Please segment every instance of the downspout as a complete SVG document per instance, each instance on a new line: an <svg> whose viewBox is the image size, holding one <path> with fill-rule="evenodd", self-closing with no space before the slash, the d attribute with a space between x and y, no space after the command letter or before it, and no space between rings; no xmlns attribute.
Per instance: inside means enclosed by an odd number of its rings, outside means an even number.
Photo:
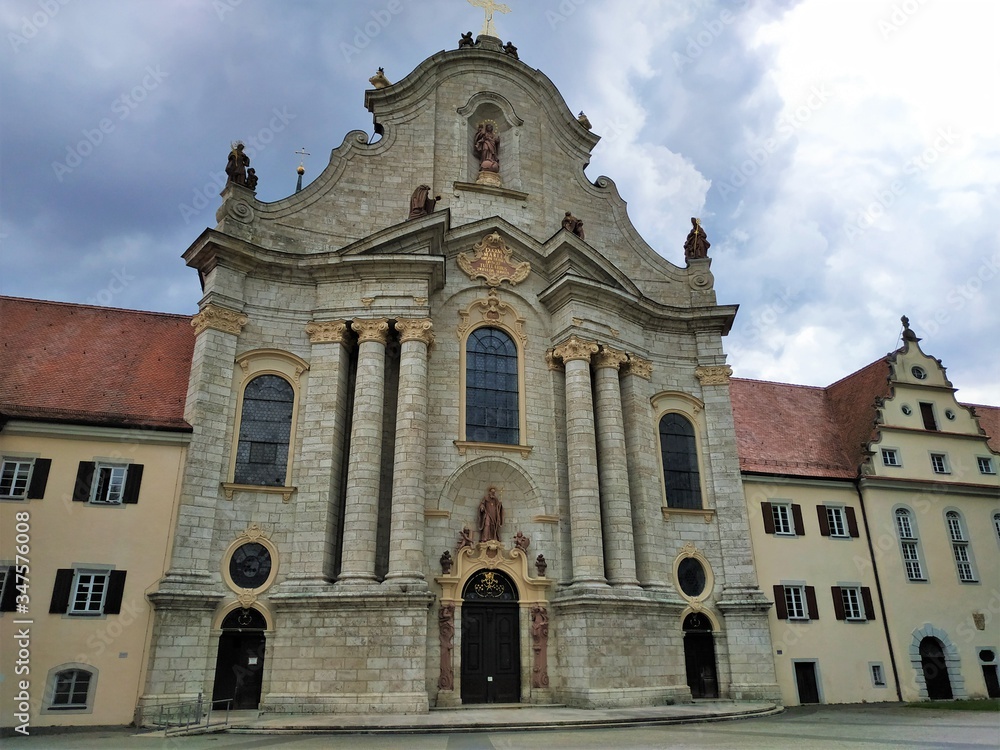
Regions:
<svg viewBox="0 0 1000 750"><path fill-rule="evenodd" d="M860 507L870 555L881 614L895 686L898 701L902 703L902 698L899 675L890 634L883 594L868 520L863 495L860 484L861 478L860 474L853 480Z"/></svg>

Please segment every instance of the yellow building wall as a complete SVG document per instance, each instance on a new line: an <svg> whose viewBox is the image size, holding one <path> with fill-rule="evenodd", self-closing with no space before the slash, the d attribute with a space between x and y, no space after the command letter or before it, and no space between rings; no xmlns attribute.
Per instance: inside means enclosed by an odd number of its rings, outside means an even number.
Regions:
<svg viewBox="0 0 1000 750"><path fill-rule="evenodd" d="M143 680L153 612L145 596L167 569L187 436L177 433L41 425L10 422L0 436L0 455L48 458L52 463L43 499L0 501L0 564L15 564L17 533L28 525L29 612L0 614L0 702L2 726L23 726L18 695L29 694L30 727L60 725L121 725L130 723ZM89 617L48 613L57 569L109 564L127 572L120 614ZM144 468L137 505L100 506L71 501L79 463L97 458L142 464ZM53 670L64 665L83 665L97 673L91 710L48 710ZM28 659L19 658L20 648L10 648L19 632L28 629Z"/></svg>

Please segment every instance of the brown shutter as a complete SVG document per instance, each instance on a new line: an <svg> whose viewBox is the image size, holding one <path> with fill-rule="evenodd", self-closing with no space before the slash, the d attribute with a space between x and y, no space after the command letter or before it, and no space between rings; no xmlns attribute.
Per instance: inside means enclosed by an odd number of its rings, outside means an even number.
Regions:
<svg viewBox="0 0 1000 750"><path fill-rule="evenodd" d="M827 509L825 505L817 505L817 515L821 536L830 536L829 519L827 513Z"/></svg>
<svg viewBox="0 0 1000 750"><path fill-rule="evenodd" d="M845 510L847 521L848 530L851 537L856 538L860 537L857 521L856 513L854 507L846 507Z"/></svg>
<svg viewBox="0 0 1000 750"><path fill-rule="evenodd" d="M74 569L58 569L55 580L49 611L51 613L66 613L68 609L70 596L75 573Z"/></svg>
<svg viewBox="0 0 1000 750"><path fill-rule="evenodd" d="M127 468L122 502L125 504L136 504L138 501L139 490L143 472L143 465L139 464L130 464Z"/></svg>
<svg viewBox="0 0 1000 750"><path fill-rule="evenodd" d="M815 592L815 588L811 586L806 586L805 591L809 617L811 620L815 620L819 619L817 603Z"/></svg>
<svg viewBox="0 0 1000 750"><path fill-rule="evenodd" d="M125 582L127 571L119 571L115 570L110 572L109 582L103 610L104 614L120 614Z"/></svg>
<svg viewBox="0 0 1000 750"><path fill-rule="evenodd" d="M2 597L0 600L0 612L12 612L16 610L16 594L17 596L15 569L14 565L7 568Z"/></svg>
<svg viewBox="0 0 1000 750"><path fill-rule="evenodd" d="M767 502L762 502L761 507L765 533L770 534L775 534L773 513L771 503Z"/></svg>
<svg viewBox="0 0 1000 750"><path fill-rule="evenodd" d="M862 587L861 590L862 598L864 605L865 616L870 621L875 620L875 614L871 592L869 587Z"/></svg>
<svg viewBox="0 0 1000 750"><path fill-rule="evenodd" d="M89 502L95 468L95 462L81 461L79 464L78 472L72 498L73 502Z"/></svg>
<svg viewBox="0 0 1000 750"><path fill-rule="evenodd" d="M773 588L776 615L779 620L786 620L788 619L784 593L784 587L780 585L774 585Z"/></svg>
<svg viewBox="0 0 1000 750"><path fill-rule="evenodd" d="M837 586L832 586L831 590L835 614L837 620L845 620L846 618L841 587Z"/></svg>
<svg viewBox="0 0 1000 750"><path fill-rule="evenodd" d="M794 504L791 506L794 524L794 528L796 535L800 536L804 535L804 527L801 509L801 505Z"/></svg>
<svg viewBox="0 0 1000 750"><path fill-rule="evenodd" d="M31 481L28 488L27 499L39 499L43 498L51 464L51 459L38 458L34 462Z"/></svg>

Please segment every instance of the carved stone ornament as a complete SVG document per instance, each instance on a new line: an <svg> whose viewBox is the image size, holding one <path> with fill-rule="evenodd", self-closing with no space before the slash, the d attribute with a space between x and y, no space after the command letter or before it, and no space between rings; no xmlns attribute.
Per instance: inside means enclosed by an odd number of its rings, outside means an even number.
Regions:
<svg viewBox="0 0 1000 750"><path fill-rule="evenodd" d="M251 523L237 538L238 540L245 539L250 542L256 542L263 538L264 539L269 539L270 534L266 532L256 523Z"/></svg>
<svg viewBox="0 0 1000 750"><path fill-rule="evenodd" d="M235 335L239 335L248 321L248 317L242 313L212 304L208 304L197 314L193 316L191 323L195 330L196 337L207 329L212 329Z"/></svg>
<svg viewBox="0 0 1000 750"><path fill-rule="evenodd" d="M354 319L351 324L354 331L358 333L358 344L373 341L384 345L387 341L389 329L388 319L383 318L377 319Z"/></svg>
<svg viewBox="0 0 1000 750"><path fill-rule="evenodd" d="M576 360L585 360L589 361L592 355L598 352L599 347L596 342L583 340L574 335L565 342L557 346L553 350L554 354L565 362Z"/></svg>
<svg viewBox="0 0 1000 750"><path fill-rule="evenodd" d="M549 621L547 609L540 605L536 605L531 608L531 631L533 656L532 677L532 687L541 689L549 687L549 677L547 671L547 644L549 632Z"/></svg>
<svg viewBox="0 0 1000 750"><path fill-rule="evenodd" d="M528 338L524 328L525 319L519 316L513 307L500 299L496 288L490 288L487 298L477 299L464 310L458 311L461 321L457 330L458 337L462 339L473 324L486 323L492 326L500 325L514 332L523 347L527 348Z"/></svg>
<svg viewBox="0 0 1000 750"><path fill-rule="evenodd" d="M454 622L455 605L449 604L441 604L439 611L439 625L440 665L438 685L439 690L454 690L453 660L454 636L455 631Z"/></svg>
<svg viewBox="0 0 1000 750"><path fill-rule="evenodd" d="M246 201L240 200L227 202L227 212L230 217L243 223L252 223L255 217L255 214L251 206ZM256 183L256 175L251 174L250 176Z"/></svg>
<svg viewBox="0 0 1000 750"><path fill-rule="evenodd" d="M543 554L540 553L536 558L535 563L536 570L539 577L545 577L546 572L547 568L547 562Z"/></svg>
<svg viewBox="0 0 1000 750"><path fill-rule="evenodd" d="M530 538L526 536L520 531L518 531L513 540L514 545L516 548L526 552L530 544Z"/></svg>
<svg viewBox="0 0 1000 750"><path fill-rule="evenodd" d="M474 245L471 258L466 254L458 254L457 259L459 267L473 280L480 278L484 279L487 285L492 287L499 286L503 281L507 281L513 286L527 278L530 272L530 264L526 261L516 264L511 260L512 252L506 245L503 239L497 232L493 232Z"/></svg>
<svg viewBox="0 0 1000 750"><path fill-rule="evenodd" d="M433 325L431 320L426 318L420 319L397 319L395 323L395 327L400 336L400 342L415 341L420 341L430 346L434 340L434 335L432 331Z"/></svg>
<svg viewBox="0 0 1000 750"><path fill-rule="evenodd" d="M973 612L972 617L976 629L981 631L985 630L986 625L986 621L985 614L981 612Z"/></svg>
<svg viewBox="0 0 1000 750"><path fill-rule="evenodd" d="M623 371L627 374L631 374L648 381L651 380L652 368L652 362L634 355L630 355L628 360L623 367Z"/></svg>
<svg viewBox="0 0 1000 750"><path fill-rule="evenodd" d="M257 595L253 589L243 589L241 593L237 596L237 600L243 609L249 609L257 602Z"/></svg>
<svg viewBox="0 0 1000 750"><path fill-rule="evenodd" d="M545 357L548 370L557 371L564 369L562 362L555 354L554 348L546 351Z"/></svg>
<svg viewBox="0 0 1000 750"><path fill-rule="evenodd" d="M323 343L344 343L348 329L348 325L346 321L340 320L335 321L311 322L305 326L305 330L310 339L310 342L314 344Z"/></svg>
<svg viewBox="0 0 1000 750"><path fill-rule="evenodd" d="M609 368L618 369L628 360L628 356L625 352L605 346L601 346L601 348L595 359L595 366L599 368Z"/></svg>
<svg viewBox="0 0 1000 750"><path fill-rule="evenodd" d="M450 573L453 565L453 560L449 551L445 550L439 560L442 570L442 574L446 575Z"/></svg>
<svg viewBox="0 0 1000 750"><path fill-rule="evenodd" d="M700 367L695 369L695 374L701 385L727 385L732 374L732 368L727 365L718 366Z"/></svg>

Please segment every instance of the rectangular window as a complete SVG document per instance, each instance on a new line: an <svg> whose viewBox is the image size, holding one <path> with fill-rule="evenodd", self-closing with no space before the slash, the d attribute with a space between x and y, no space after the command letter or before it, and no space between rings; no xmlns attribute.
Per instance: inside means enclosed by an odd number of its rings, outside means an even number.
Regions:
<svg viewBox="0 0 1000 750"><path fill-rule="evenodd" d="M0 472L0 497L21 499L26 497L32 464L32 460L16 459L4 460Z"/></svg>
<svg viewBox="0 0 1000 750"><path fill-rule="evenodd" d="M924 576L922 570L917 547L917 543L912 541L902 541L901 546L905 568L908 580L924 580Z"/></svg>
<svg viewBox="0 0 1000 750"><path fill-rule="evenodd" d="M71 595L69 613L89 615L102 613L106 594L108 589L109 573L78 573L74 585L73 591Z"/></svg>
<svg viewBox="0 0 1000 750"><path fill-rule="evenodd" d="M844 609L845 619L850 620L860 620L865 619L861 599L860 587L841 587L841 593Z"/></svg>
<svg viewBox="0 0 1000 750"><path fill-rule="evenodd" d="M845 517L844 508L835 506L826 506L827 521L829 526L830 536L835 537L845 537L849 536Z"/></svg>
<svg viewBox="0 0 1000 750"><path fill-rule="evenodd" d="M138 502L141 481L144 467L140 464L115 464L90 461L80 461L72 499L73 501L101 505L111 505L134 504Z"/></svg>
<svg viewBox="0 0 1000 750"><path fill-rule="evenodd" d="M980 473L986 475L991 475L996 473L992 458L990 457L977 457L977 462Z"/></svg>
<svg viewBox="0 0 1000 750"><path fill-rule="evenodd" d="M91 678L91 673L81 670L67 670L56 675L51 704L50 708L57 709L86 709L88 696Z"/></svg>
<svg viewBox="0 0 1000 750"><path fill-rule="evenodd" d="M960 581L965 582L972 582L976 581L969 554L967 543L954 543L952 547Z"/></svg>
<svg viewBox="0 0 1000 750"><path fill-rule="evenodd" d="M831 590L836 619L843 621L864 622L875 620L874 604L869 587L855 585L833 586Z"/></svg>
<svg viewBox="0 0 1000 750"><path fill-rule="evenodd" d="M772 504L772 512L774 524L774 533L779 534L792 534L792 526L791 521L790 506L785 504Z"/></svg>
<svg viewBox="0 0 1000 750"><path fill-rule="evenodd" d="M876 687L886 687L883 665L879 663L874 663L870 665L871 667L871 674L873 685Z"/></svg>
<svg viewBox="0 0 1000 750"><path fill-rule="evenodd" d="M54 614L67 614L77 616L90 616L120 614L127 574L125 570L83 569L57 569L49 611Z"/></svg>
<svg viewBox="0 0 1000 750"><path fill-rule="evenodd" d="M934 414L933 405L934 404L921 402L920 404L921 415L925 429L937 431L938 428Z"/></svg>
<svg viewBox="0 0 1000 750"><path fill-rule="evenodd" d="M945 454L935 453L930 454L930 455L933 472L937 474L947 474L951 472L948 467L947 458Z"/></svg>
<svg viewBox="0 0 1000 750"><path fill-rule="evenodd" d="M127 468L123 466L111 466L98 464L95 474L94 492L91 498L91 503L108 504L122 504L124 486Z"/></svg>
<svg viewBox="0 0 1000 750"><path fill-rule="evenodd" d="M901 466L899 451L896 449L883 448L881 453L884 466L897 467Z"/></svg>
<svg viewBox="0 0 1000 750"><path fill-rule="evenodd" d="M785 606L788 619L807 619L805 604L805 597L803 587L799 586L784 586Z"/></svg>

